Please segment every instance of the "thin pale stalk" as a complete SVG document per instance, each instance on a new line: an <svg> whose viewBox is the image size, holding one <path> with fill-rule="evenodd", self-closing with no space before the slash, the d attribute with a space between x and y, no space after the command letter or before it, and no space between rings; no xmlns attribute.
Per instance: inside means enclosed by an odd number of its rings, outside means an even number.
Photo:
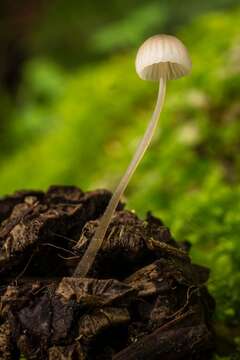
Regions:
<svg viewBox="0 0 240 360"><path fill-rule="evenodd" d="M97 253L101 247L107 230L112 217L121 198L136 168L141 160L151 141L158 123L158 121L163 105L165 96L166 88L166 80L163 78L161 78L159 84L159 89L157 101L153 114L145 133L143 138L140 142L133 158L125 173L115 191L101 219L98 227L85 253L81 259L73 275L77 277L82 277L86 276L92 265L95 259Z"/></svg>

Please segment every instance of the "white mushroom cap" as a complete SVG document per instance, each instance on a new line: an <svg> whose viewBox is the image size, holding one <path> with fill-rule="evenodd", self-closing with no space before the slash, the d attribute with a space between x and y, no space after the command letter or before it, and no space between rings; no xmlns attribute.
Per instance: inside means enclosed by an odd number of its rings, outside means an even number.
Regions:
<svg viewBox="0 0 240 360"><path fill-rule="evenodd" d="M141 46L138 51L135 64L137 73L141 79L146 80L159 81L161 77L165 78L167 80L176 79L185 75L190 72L192 64L187 50L182 42L174 36L162 34L163 35L156 35L146 40Z"/></svg>

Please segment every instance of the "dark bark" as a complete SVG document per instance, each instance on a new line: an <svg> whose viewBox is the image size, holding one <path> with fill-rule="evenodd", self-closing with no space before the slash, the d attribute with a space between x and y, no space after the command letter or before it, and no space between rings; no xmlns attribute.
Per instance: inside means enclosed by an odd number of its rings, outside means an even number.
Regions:
<svg viewBox="0 0 240 360"><path fill-rule="evenodd" d="M185 247L176 243L169 230L160 220L149 214L144 222L131 212L122 210L121 203L111 222L102 247L97 256L88 278L80 278L72 277L73 272L93 235L99 220L112 194L104 190L86 193L74 187L52 187L46 192L21 192L0 201L0 216L2 220L0 228L0 356L3 360L18 359L21 353L29 360L74 360L78 359L87 360L158 359L167 360L210 359L213 346L213 334L211 328L211 318L215 304L205 285L209 275L209 270L201 266L192 264Z"/></svg>

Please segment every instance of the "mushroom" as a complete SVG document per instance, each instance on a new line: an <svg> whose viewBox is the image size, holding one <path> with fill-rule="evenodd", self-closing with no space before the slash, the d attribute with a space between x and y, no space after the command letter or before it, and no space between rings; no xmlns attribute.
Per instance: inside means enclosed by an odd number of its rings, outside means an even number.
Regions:
<svg viewBox="0 0 240 360"><path fill-rule="evenodd" d="M191 69L191 61L186 48L180 40L173 36L164 34L151 37L144 42L139 49L136 58L136 71L140 78L144 80L159 81L159 87L158 96L155 108L147 128L143 137L138 146L130 164L120 181L102 217L94 235L86 251L75 270L74 275L82 277L86 276L93 263L97 253L101 246L111 219L122 196L136 168L143 156L150 143L155 131L164 102L166 87L166 81L179 78L189 73Z"/></svg>

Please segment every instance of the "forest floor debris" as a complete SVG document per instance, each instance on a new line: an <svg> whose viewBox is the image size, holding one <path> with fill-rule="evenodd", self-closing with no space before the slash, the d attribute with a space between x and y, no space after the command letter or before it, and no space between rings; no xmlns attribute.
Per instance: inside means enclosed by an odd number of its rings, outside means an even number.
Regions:
<svg viewBox="0 0 240 360"><path fill-rule="evenodd" d="M0 200L0 319L0 356L2 360L19 359L22 354L27 359L47 360L133 359L152 360L156 359L169 360L185 359L183 360L211 359L214 343L214 338L211 321L215 303L205 287L210 273L207 268L191 263L186 244L176 242L169 230L159 219L148 213L146 220L141 220L132 212L124 210L121 203L111 222L102 247L87 278L75 278L72 274L92 237L111 195L107 190L100 190L84 193L76 187L53 186L46 193L39 191L31 191L19 192Z"/></svg>

